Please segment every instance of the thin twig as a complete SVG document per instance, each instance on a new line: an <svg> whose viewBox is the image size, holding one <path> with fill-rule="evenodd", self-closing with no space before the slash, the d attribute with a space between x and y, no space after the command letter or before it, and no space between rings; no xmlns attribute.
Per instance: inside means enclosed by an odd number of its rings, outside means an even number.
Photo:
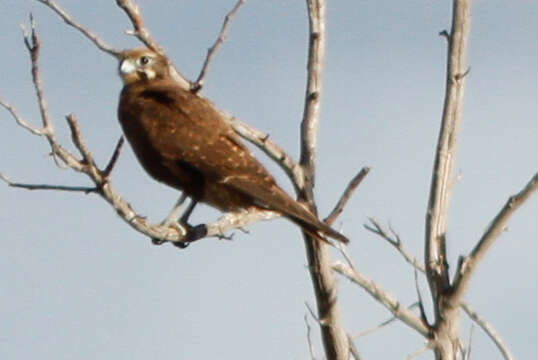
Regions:
<svg viewBox="0 0 538 360"><path fill-rule="evenodd" d="M333 266L334 270L347 278L362 288L386 308L396 317L404 323L414 329L426 338L430 338L430 327L422 321L422 319L400 303L397 299L371 280L366 278L355 269L352 268L341 262L336 262Z"/></svg>
<svg viewBox="0 0 538 360"><path fill-rule="evenodd" d="M454 289L450 300L454 303L459 303L469 283L471 277L477 265L494 242L503 232L508 221L518 208L538 190L538 173L537 171L521 191L509 198L503 207L495 217L475 247L474 247L469 256L461 258L456 271L453 288Z"/></svg>
<svg viewBox="0 0 538 360"><path fill-rule="evenodd" d="M406 356L406 360L411 360L419 356L431 348L427 345L423 347Z"/></svg>
<svg viewBox="0 0 538 360"><path fill-rule="evenodd" d="M363 167L358 174L353 177L353 178L347 186L344 192L335 206L329 215L323 221L328 224L332 224L342 212L345 206L355 190L362 181L370 171L370 167Z"/></svg>
<svg viewBox="0 0 538 360"><path fill-rule="evenodd" d="M149 31L144 24L140 11L139 7L134 1L130 0L116 0L117 6L121 8L129 18L133 26L133 30L129 32L129 34L137 37L141 41L149 48L159 53L163 53L161 48L158 43L154 40Z"/></svg>
<svg viewBox="0 0 538 360"><path fill-rule="evenodd" d="M484 319L467 303L461 303L460 306L466 313L490 338L495 344L503 356L505 360L511 360L515 359L508 347L504 342L501 337L496 331L491 324Z"/></svg>
<svg viewBox="0 0 538 360"><path fill-rule="evenodd" d="M418 279L418 272L416 268L414 268L414 276L416 292L417 292L418 304L422 321L426 324L428 324L428 321L424 307L424 305L419 286Z"/></svg>
<svg viewBox="0 0 538 360"><path fill-rule="evenodd" d="M73 143L79 151L83 158L83 163L91 166L95 167L95 163L92 156L83 139L81 133L78 123L74 114L70 114L66 116L67 122L71 131L72 139Z"/></svg>
<svg viewBox="0 0 538 360"><path fill-rule="evenodd" d="M51 9L61 17L65 22L65 23L74 28L83 34L87 38L92 42L101 50L115 57L119 55L120 51L113 48L109 45L102 39L98 36L81 25L68 13L62 8L53 1L47 0L36 0L45 5Z"/></svg>
<svg viewBox="0 0 538 360"><path fill-rule="evenodd" d="M464 351L463 349L463 360L470 360L472 348L474 331L475 327L475 323L471 323L469 334L469 339L467 347Z"/></svg>
<svg viewBox="0 0 538 360"><path fill-rule="evenodd" d="M347 338L349 346L349 350L350 354L354 360L361 360L361 358L357 348L352 337L348 333Z"/></svg>
<svg viewBox="0 0 538 360"><path fill-rule="evenodd" d="M396 320L398 320L397 316L393 316L388 319L373 327L363 331L353 336L353 338L357 339L375 332L383 328L392 323ZM418 301L406 307L410 310L418 305Z"/></svg>
<svg viewBox="0 0 538 360"><path fill-rule="evenodd" d="M207 50L207 54L205 59L201 70L198 77L194 83L192 91L196 92L199 91L203 86L203 84L210 62L214 56L218 47L224 42L229 24L231 20L238 11L241 6L247 1L245 0L238 0L234 6L227 14L224 19L221 29L217 38L212 46Z"/></svg>
<svg viewBox="0 0 538 360"><path fill-rule="evenodd" d="M38 184L20 183L11 181L8 177L1 173L0 174L0 179L7 183L9 187L21 188L29 190L51 190L60 191L77 192L81 192L88 193L97 192L97 188L95 187L68 186L60 185Z"/></svg>
<svg viewBox="0 0 538 360"><path fill-rule="evenodd" d="M120 153L121 150L124 143L124 138L125 137L121 136L120 137L115 148L113 153L107 165L103 171L102 172L102 173L105 178L109 177L109 176L113 169L119 157Z"/></svg>
<svg viewBox="0 0 538 360"><path fill-rule="evenodd" d="M45 133L49 139L49 143L54 137L54 130L50 121L49 118L47 107L42 88L38 63L40 48L40 42L36 32L36 25L33 17L30 13L30 17L31 31L23 30L24 36L24 43L30 55L31 61L31 69L32 79L37 98L43 125L44 135Z"/></svg>
<svg viewBox="0 0 538 360"><path fill-rule="evenodd" d="M373 218L368 218L373 227L367 224L364 225L365 228L370 231L379 236L385 240L391 245L398 250L398 251L408 263L421 272L424 273L425 271L424 265L415 257L409 254L409 252L404 248L399 236L390 226L388 230L392 233L391 237L386 230Z"/></svg>
<svg viewBox="0 0 538 360"><path fill-rule="evenodd" d="M317 323L321 325L322 324L320 319L319 319L311 305L306 301L305 300L305 305L309 312L312 317L316 322Z"/></svg>
<svg viewBox="0 0 538 360"><path fill-rule="evenodd" d="M304 319L307 331L307 340L310 356L312 360L316 360L315 354L314 353L314 349L312 341L311 332L311 327L308 321L308 316L306 313L304 316Z"/></svg>
<svg viewBox="0 0 538 360"><path fill-rule="evenodd" d="M11 115L15 120L17 124L30 132L35 135L41 136L46 135L47 131L46 129L42 128L38 128L31 124L26 121L18 114L13 106L2 99L0 99L0 106L4 107Z"/></svg>

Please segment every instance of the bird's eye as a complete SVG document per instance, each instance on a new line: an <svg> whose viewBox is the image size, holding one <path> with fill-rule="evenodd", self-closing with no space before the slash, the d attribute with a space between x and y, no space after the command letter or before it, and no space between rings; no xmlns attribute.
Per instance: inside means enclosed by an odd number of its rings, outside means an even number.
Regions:
<svg viewBox="0 0 538 360"><path fill-rule="evenodd" d="M142 65L147 65L150 61L151 60L150 57L146 56L143 56L139 58L139 64Z"/></svg>

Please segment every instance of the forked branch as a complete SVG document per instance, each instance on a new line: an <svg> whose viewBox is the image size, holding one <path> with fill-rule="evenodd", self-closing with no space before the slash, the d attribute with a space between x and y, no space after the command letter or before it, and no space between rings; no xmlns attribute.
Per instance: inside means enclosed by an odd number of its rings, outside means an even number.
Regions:
<svg viewBox="0 0 538 360"><path fill-rule="evenodd" d="M320 98L321 94L326 42L326 4L324 0L307 0L309 24L309 43L307 73L307 82L303 115L301 126L301 149L300 164L304 173L304 186L298 193L299 200L304 202L313 213L317 213L313 192L315 173L315 163L318 127L320 112ZM327 246L321 242L304 233L306 251L309 269L316 298L318 317L323 320L319 322L326 358L333 360L345 360L349 359L350 349L347 334L342 325L338 308L336 282L332 271L330 254Z"/></svg>

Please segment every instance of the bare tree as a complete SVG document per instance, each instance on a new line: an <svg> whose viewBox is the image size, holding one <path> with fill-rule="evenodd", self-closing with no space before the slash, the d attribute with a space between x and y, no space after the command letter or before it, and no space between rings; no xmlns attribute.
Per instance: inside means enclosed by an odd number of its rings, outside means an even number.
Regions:
<svg viewBox="0 0 538 360"><path fill-rule="evenodd" d="M410 265L415 272L426 275L432 299L434 318L428 320L417 284L417 302L410 306L404 305L379 284L367 278L352 261L346 249L341 247L342 260L333 261L329 246L304 233L304 238L308 265L316 298L316 311L310 310L319 325L326 359L359 359L358 351L341 321L335 272L357 284L394 315L371 331L381 328L397 319L410 327L426 340L426 346L417 353L431 349L437 359L469 359L469 351L463 345L460 327L461 309L489 335L505 359L514 359L507 346L489 323L478 314L463 298L475 269L487 250L502 232L510 216L538 189L538 173L515 195L510 197L468 255L461 256L452 279L448 269L446 227L458 135L462 116L465 82L469 69L466 63L467 48L471 18L471 0L453 0L452 29L440 33L448 42L445 99L433 170L428 207L426 211L424 248L425 260L424 265L406 250L398 234L391 228L386 228L372 218L365 228L381 237L396 249ZM109 203L120 217L135 230L154 239L177 243L184 242L186 233L168 223L154 224L135 211L112 186L109 176L113 170L121 151L124 138L120 138L107 164L101 168L96 162L84 139L74 114L66 116L73 143L79 154L72 153L57 138L52 119L48 112L45 94L42 88L39 64L40 40L32 18L30 28L25 34L24 42L31 59L31 72L42 124L37 126L23 119L12 105L0 98L0 103L19 125L33 134L45 138L50 146L51 156L57 165L85 174L94 183L92 187L21 183L12 181L5 175L0 175L9 186L33 190L49 190L94 193ZM307 0L309 26L307 79L300 139L300 160L296 161L264 133L222 112L238 134L259 148L282 168L293 184L298 200L306 204L312 212L317 213L314 189L316 174L316 156L326 44L326 4L324 0ZM208 237L224 237L227 231L240 228L257 221L271 219L279 215L269 210L225 214L216 221L206 224ZM184 88L196 93L201 90L212 59L224 39L230 22L245 1L239 0L225 17L220 33L208 52L197 79L190 82L171 64L175 80ZM145 24L140 10L133 0L116 0L117 6L124 11L133 26L129 32L146 46L166 56L165 51L152 36ZM116 57L120 52L75 19L55 2L48 0L37 0L52 10L64 21L88 39L101 51ZM350 182L325 222L331 225L344 210L345 204L370 169L365 166ZM312 358L313 352L310 337L310 326L307 320L308 336ZM182 203L183 197L173 211L176 212Z"/></svg>

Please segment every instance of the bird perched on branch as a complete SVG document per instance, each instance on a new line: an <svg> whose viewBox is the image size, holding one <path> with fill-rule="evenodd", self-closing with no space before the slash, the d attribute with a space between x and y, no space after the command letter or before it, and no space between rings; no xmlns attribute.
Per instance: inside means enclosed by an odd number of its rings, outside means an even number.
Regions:
<svg viewBox="0 0 538 360"><path fill-rule="evenodd" d="M180 86L170 75L168 62L165 57L148 49L125 50L119 57L119 72L124 84L119 100L118 116L125 135L139 161L148 174L158 181L182 191L192 199L193 203L202 202L226 212L255 207L279 212L317 238L330 237L343 242L348 242L347 238L321 221L305 207L293 199L276 184L275 180L247 148L225 119L223 114L208 100Z"/></svg>

